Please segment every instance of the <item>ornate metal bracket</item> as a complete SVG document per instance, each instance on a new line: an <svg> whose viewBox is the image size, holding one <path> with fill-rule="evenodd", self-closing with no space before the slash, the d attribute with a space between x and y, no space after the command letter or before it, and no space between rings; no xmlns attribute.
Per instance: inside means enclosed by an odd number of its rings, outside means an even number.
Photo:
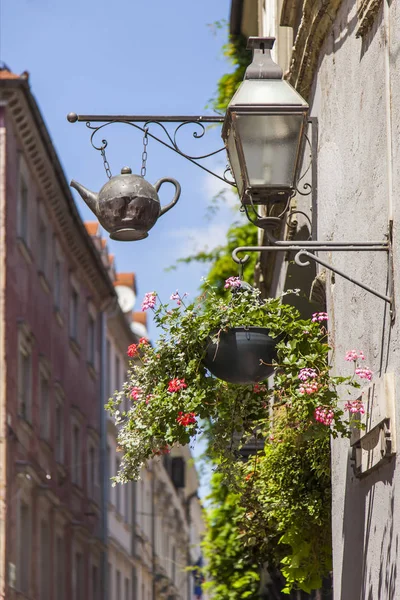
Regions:
<svg viewBox="0 0 400 600"><path fill-rule="evenodd" d="M118 123L129 125L140 131L186 159L208 173L216 177L226 184L236 187L235 182L227 176L230 171L229 165L221 175L214 172L199 161L204 160L225 151L225 145L211 152L203 154L189 154L183 151L177 141L178 133L186 126L191 125L196 127L191 136L197 140L203 138L207 130L206 125L221 124L225 121L223 116L166 116L144 115L78 115L74 113L68 113L67 118L70 123L84 122L91 131L90 141L94 149L103 153L108 144L107 139L102 139L100 146L95 143L94 138L98 132L107 126ZM161 129L164 139L160 137L150 130L151 126L157 126ZM175 128L167 126L169 124L176 124ZM94 126L93 123L101 123Z"/></svg>
<svg viewBox="0 0 400 600"><path fill-rule="evenodd" d="M271 244L264 246L245 246L237 247L232 253L232 258L237 264L242 265L246 263L250 257L246 254L242 259L238 255L242 252L281 252L294 251L296 254L294 259L296 264L301 267L308 266L312 260L344 278L386 302L390 304L390 313L393 321L395 317L394 300L393 265L391 234L391 226L388 241L354 242L336 242L332 241L320 242L311 240L294 243L290 241L277 241L270 239ZM388 283L389 295L384 294L359 281L348 275L341 270L331 265L314 254L317 251L331 252L378 251L388 253Z"/></svg>

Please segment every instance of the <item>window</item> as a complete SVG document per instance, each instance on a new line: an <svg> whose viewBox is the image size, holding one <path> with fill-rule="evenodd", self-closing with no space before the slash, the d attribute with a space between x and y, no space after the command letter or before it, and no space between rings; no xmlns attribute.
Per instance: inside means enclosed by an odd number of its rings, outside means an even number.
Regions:
<svg viewBox="0 0 400 600"><path fill-rule="evenodd" d="M64 462L64 412L63 403L62 399L58 393L56 393L55 416L55 457L57 462L61 464Z"/></svg>
<svg viewBox="0 0 400 600"><path fill-rule="evenodd" d="M112 394L111 383L111 344L109 340L107 340L106 347L106 382L105 386L106 390L106 400L108 400L108 397Z"/></svg>
<svg viewBox="0 0 400 600"><path fill-rule="evenodd" d="M121 574L119 570L117 570L116 573L116 599L121 599Z"/></svg>
<svg viewBox="0 0 400 600"><path fill-rule="evenodd" d="M46 224L43 218L39 216L38 239L38 262L39 270L45 275L47 274L48 252L48 229ZM39 205L39 211L41 208Z"/></svg>
<svg viewBox="0 0 400 600"><path fill-rule="evenodd" d="M78 294L75 288L72 287L70 299L70 337L75 340L79 339L78 338L78 315L79 301Z"/></svg>
<svg viewBox="0 0 400 600"><path fill-rule="evenodd" d="M125 590L125 594L124 596L125 600L131 600L129 593L129 587L130 589L129 583L130 583L128 578L125 578L125 586L124 584Z"/></svg>
<svg viewBox="0 0 400 600"><path fill-rule="evenodd" d="M87 341L88 345L87 352L87 359L89 363L93 366L95 365L95 326L95 320L89 312L88 319L88 330Z"/></svg>
<svg viewBox="0 0 400 600"><path fill-rule="evenodd" d="M91 578L91 584L92 600L99 600L99 596L98 575L98 569L96 565L92 565Z"/></svg>
<svg viewBox="0 0 400 600"><path fill-rule="evenodd" d="M88 471L88 492L90 497L95 498L98 485L97 468L98 470L97 457L97 449L92 443L89 448Z"/></svg>
<svg viewBox="0 0 400 600"><path fill-rule="evenodd" d="M108 593L107 594L107 598L112 598L113 594L112 593L113 586L112 588L112 565L109 561L108 566L108 570L107 585L107 589Z"/></svg>
<svg viewBox="0 0 400 600"><path fill-rule="evenodd" d="M40 435L42 439L49 440L50 436L50 410L49 387L49 381L45 373L41 371L39 373L39 392L40 414Z"/></svg>
<svg viewBox="0 0 400 600"><path fill-rule="evenodd" d="M28 225L29 221L28 214L28 188L25 177L24 175L20 174L19 179L19 195L18 204L19 208L18 221L18 236L23 239L26 244L28 244Z"/></svg>
<svg viewBox="0 0 400 600"><path fill-rule="evenodd" d="M28 505L24 501L20 501L18 514L17 529L17 583L19 591L27 595L29 595L31 563L31 525L30 510Z"/></svg>
<svg viewBox="0 0 400 600"><path fill-rule="evenodd" d="M19 412L22 417L28 421L31 421L31 412L32 392L31 388L32 372L30 347L24 346L20 346L19 359L18 389L19 407Z"/></svg>
<svg viewBox="0 0 400 600"><path fill-rule="evenodd" d="M138 581L137 572L135 567L132 567L132 600L137 600L138 586Z"/></svg>
<svg viewBox="0 0 400 600"><path fill-rule="evenodd" d="M112 501L111 500L112 488L111 475L112 477L111 453L111 450L109 445L107 445L107 449L106 454L107 454L106 475L109 486L108 484L108 502Z"/></svg>
<svg viewBox="0 0 400 600"><path fill-rule="evenodd" d="M74 424L72 430L72 445L71 468L72 480L74 484L81 485L81 438L80 427L76 424Z"/></svg>
<svg viewBox="0 0 400 600"><path fill-rule="evenodd" d="M118 390L120 386L120 360L118 356L116 356L115 359L115 389Z"/></svg>
<svg viewBox="0 0 400 600"><path fill-rule="evenodd" d="M65 573L64 569L65 559L64 543L62 535L57 535L55 542L55 562L54 575L55 579L54 582L55 592L54 597L58 600L64 600L65 596Z"/></svg>
<svg viewBox="0 0 400 600"><path fill-rule="evenodd" d="M117 483L115 487L116 501L116 505L115 503L117 513L121 514L121 484ZM115 461L116 475L118 474L120 466L120 460L117 458Z"/></svg>
<svg viewBox="0 0 400 600"><path fill-rule="evenodd" d="M73 573L73 600L84 600L84 591L83 562L83 556L81 552L76 552L74 556Z"/></svg>
<svg viewBox="0 0 400 600"><path fill-rule="evenodd" d="M54 304L57 310L61 311L62 288L62 264L58 257L56 258L54 266Z"/></svg>
<svg viewBox="0 0 400 600"><path fill-rule="evenodd" d="M125 482L124 487L125 504L124 509L124 520L126 523L130 523L130 484Z"/></svg>
<svg viewBox="0 0 400 600"><path fill-rule="evenodd" d="M40 570L39 568L40 576L40 600L50 600L50 582L51 580L49 574L51 561L50 552L50 535L48 523L44 520L42 520L40 526Z"/></svg>

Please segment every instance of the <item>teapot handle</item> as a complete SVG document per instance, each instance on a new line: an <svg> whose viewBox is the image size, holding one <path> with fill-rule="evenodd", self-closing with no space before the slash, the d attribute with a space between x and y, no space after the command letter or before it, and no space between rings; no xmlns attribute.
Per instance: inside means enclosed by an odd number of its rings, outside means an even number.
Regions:
<svg viewBox="0 0 400 600"><path fill-rule="evenodd" d="M164 214L174 206L177 202L180 196L181 192L181 187L178 181L172 178L161 178L153 185L158 194L159 189L163 183L167 182L172 183L175 187L175 193L174 197L170 203L160 209L160 217Z"/></svg>

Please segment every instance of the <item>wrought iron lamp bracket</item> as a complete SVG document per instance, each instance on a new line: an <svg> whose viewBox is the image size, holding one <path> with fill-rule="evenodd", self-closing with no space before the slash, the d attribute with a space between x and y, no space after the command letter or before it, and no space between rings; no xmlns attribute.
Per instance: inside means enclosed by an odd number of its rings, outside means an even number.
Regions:
<svg viewBox="0 0 400 600"><path fill-rule="evenodd" d="M227 174L231 172L228 165L221 175L216 173L200 162L225 151L225 146L201 155L187 153L182 150L177 138L183 127L190 125L198 127L192 133L192 137L197 140L203 138L207 130L207 126L224 123L224 116L166 116L144 115L78 115L74 113L69 113L66 118L70 123L85 122L87 128L91 131L90 140L92 147L104 155L104 151L108 144L107 139L102 139L100 144L94 141L95 135L109 125L121 123L132 127L158 142L194 164L203 170L219 179L226 184L236 187L235 182ZM154 132L154 126L158 126L164 139ZM175 124L175 129L169 129L168 124Z"/></svg>
<svg viewBox="0 0 400 600"><path fill-rule="evenodd" d="M270 244L263 246L245 246L237 247L232 253L233 260L239 265L243 266L249 259L248 253L242 259L239 253L258 252L286 252L291 251L296 252L294 259L295 263L301 267L309 266L311 260L323 266L327 269L344 278L386 302L390 305L390 313L393 321L395 317L394 294L393 267L392 244L391 234L392 228L390 225L390 232L387 241L355 242L335 242L333 241L321 242L309 240L296 243L288 241L274 241L270 239ZM388 295L380 292L372 288L368 285L356 279L328 263L315 254L315 252L356 252L354 251L382 252L386 252L388 256Z"/></svg>

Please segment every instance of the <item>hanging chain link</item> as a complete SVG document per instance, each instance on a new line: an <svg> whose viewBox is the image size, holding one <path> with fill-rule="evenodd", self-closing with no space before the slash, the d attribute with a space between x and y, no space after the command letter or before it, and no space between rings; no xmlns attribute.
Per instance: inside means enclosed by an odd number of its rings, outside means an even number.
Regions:
<svg viewBox="0 0 400 600"><path fill-rule="evenodd" d="M144 127L143 148L142 157L141 176L144 178L146 174L146 165L147 159L148 153L147 155L148 135L148 127Z"/></svg>
<svg viewBox="0 0 400 600"><path fill-rule="evenodd" d="M102 146L101 151L101 155L103 159L104 167L106 173L108 178L110 179L112 176L110 166L106 157L105 148L105 146Z"/></svg>

